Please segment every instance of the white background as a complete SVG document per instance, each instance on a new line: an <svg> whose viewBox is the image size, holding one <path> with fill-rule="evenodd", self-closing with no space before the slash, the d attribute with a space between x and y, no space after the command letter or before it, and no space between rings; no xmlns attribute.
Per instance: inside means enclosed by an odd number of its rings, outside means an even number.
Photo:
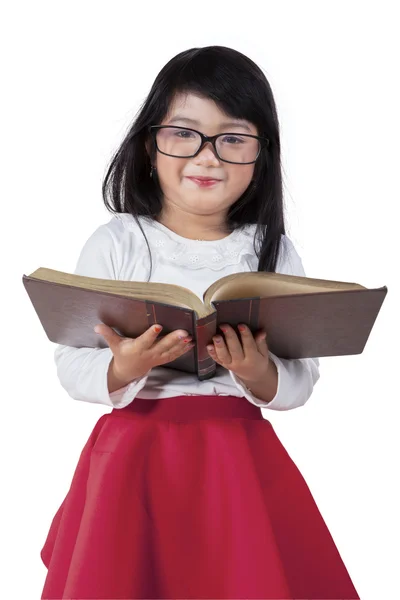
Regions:
<svg viewBox="0 0 400 600"><path fill-rule="evenodd" d="M60 387L53 359L54 345L47 339L22 284L22 276L41 266L72 272L83 244L96 227L112 218L102 204L101 181L112 152L117 148L161 67L175 54L192 46L227 45L244 52L261 66L272 86L280 117L288 233L295 244L309 276L356 282L368 287L388 286L389 292L362 355L321 359L321 378L306 406L286 413L262 409L307 480L362 600L397 598L399 552L398 487L399 461L399 286L398 251L400 102L398 59L400 48L394 2L321 1L280 2L115 2L13 2L2 15L1 49L3 89L1 96L1 268L2 272L1 449L1 564L0 595L8 600L40 598L46 572L39 555L53 516L68 489L81 450L98 418L110 408L75 401Z"/></svg>

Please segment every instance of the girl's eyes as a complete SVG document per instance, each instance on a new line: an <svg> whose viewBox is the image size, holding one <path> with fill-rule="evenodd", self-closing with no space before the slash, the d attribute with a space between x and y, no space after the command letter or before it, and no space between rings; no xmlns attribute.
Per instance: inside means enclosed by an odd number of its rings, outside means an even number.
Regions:
<svg viewBox="0 0 400 600"><path fill-rule="evenodd" d="M178 137L185 138L195 137L193 136L195 136L194 132L183 130L184 131L179 131L174 134Z"/></svg>
<svg viewBox="0 0 400 600"><path fill-rule="evenodd" d="M222 141L225 143L232 144L239 144L244 143L245 140L242 138L235 136L227 136L223 138L222 137Z"/></svg>
<svg viewBox="0 0 400 600"><path fill-rule="evenodd" d="M245 139L242 138L238 136L228 135L220 138L220 140L224 143L226 143L232 145L245 143ZM189 130L182 130L175 132L175 136L179 138L183 138L186 139L190 138L197 137L196 133Z"/></svg>

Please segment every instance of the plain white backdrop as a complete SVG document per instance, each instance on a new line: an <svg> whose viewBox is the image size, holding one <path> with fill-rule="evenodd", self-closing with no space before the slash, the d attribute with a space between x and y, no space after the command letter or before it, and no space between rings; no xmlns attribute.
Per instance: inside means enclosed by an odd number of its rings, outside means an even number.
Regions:
<svg viewBox="0 0 400 600"><path fill-rule="evenodd" d="M53 516L68 490L81 450L98 418L110 408L73 401L59 384L53 359L55 345L48 340L22 284L22 276L41 266L72 272L83 244L96 227L112 218L102 203L101 182L112 153L117 148L162 66L177 53L192 46L227 45L245 53L262 67L273 89L280 119L287 232L301 256L308 276L360 283L368 287L388 286L388 294L362 355L321 359L321 376L307 405L285 413L262 409L306 479L362 600L397 598L399 550L399 343L399 173L400 103L398 59L400 48L394 2L324 1L169 2L15 2L2 12L1 183L2 358L1 363L1 559L0 596L8 600L39 599L46 573L39 554Z"/></svg>

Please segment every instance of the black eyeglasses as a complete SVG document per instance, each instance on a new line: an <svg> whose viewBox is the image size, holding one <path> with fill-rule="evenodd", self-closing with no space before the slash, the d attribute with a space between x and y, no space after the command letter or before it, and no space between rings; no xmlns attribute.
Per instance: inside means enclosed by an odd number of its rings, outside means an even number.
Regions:
<svg viewBox="0 0 400 600"><path fill-rule="evenodd" d="M155 126L149 126L149 131L153 137L158 151L166 155L179 158L192 158L199 154L203 147L208 142L212 144L216 156L221 160L228 163L237 164L250 164L255 163L263 147L267 147L270 143L268 139L263 137L248 134L238 133L223 133L212 136L208 136L194 129L165 125Z"/></svg>

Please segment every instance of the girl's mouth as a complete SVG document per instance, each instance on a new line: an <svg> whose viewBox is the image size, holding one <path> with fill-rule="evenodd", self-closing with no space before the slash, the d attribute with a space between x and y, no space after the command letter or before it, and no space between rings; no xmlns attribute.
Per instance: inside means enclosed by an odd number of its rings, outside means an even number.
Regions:
<svg viewBox="0 0 400 600"><path fill-rule="evenodd" d="M200 187L211 187L215 185L221 181L222 180L205 177L186 177L195 183Z"/></svg>

